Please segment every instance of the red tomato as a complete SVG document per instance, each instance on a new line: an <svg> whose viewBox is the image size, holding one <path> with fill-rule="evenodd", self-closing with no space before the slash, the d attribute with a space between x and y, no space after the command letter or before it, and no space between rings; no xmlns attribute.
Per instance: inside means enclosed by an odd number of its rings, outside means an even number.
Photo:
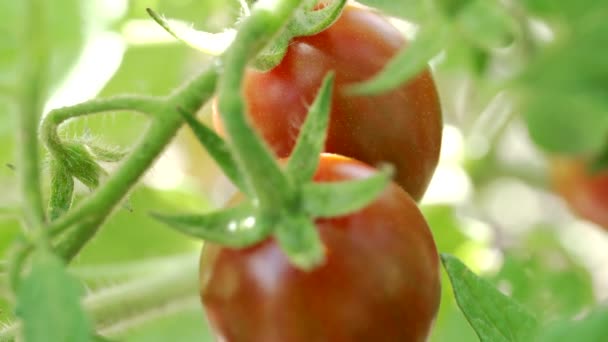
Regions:
<svg viewBox="0 0 608 342"><path fill-rule="evenodd" d="M557 192L565 199L572 210L582 217L608 229L608 170L593 174L587 170L585 163L581 161L557 159L552 162L552 179L553 185Z"/></svg>
<svg viewBox="0 0 608 342"><path fill-rule="evenodd" d="M403 35L382 16L365 9L347 6L339 19L326 30L313 36L296 38L290 45L286 55L280 64L267 73L250 70L245 74L244 91L248 112L256 127L278 156L282 158L288 156L295 144L299 129L305 118L308 106L312 103L326 73L331 70L335 71L336 78L331 113L331 119L325 151L348 156L372 165L382 162L391 162L396 168L396 181L416 200L422 198L437 164L440 150L442 122L440 105L435 85L430 72L426 70L413 80L393 91L377 96L349 96L344 93L347 86L369 79L385 65L405 43ZM223 131L218 111L215 107L214 120L217 131Z"/></svg>
<svg viewBox="0 0 608 342"><path fill-rule="evenodd" d="M206 244L201 257L201 298L212 326L221 341L273 342L302 341L426 341L437 312L440 298L439 258L432 235L423 216L410 196L393 182L377 200L367 207L350 215L329 219L317 219L316 224L327 252L325 263L309 273L293 267L273 239L269 239L254 246L238 250ZM375 170L359 161L335 155L323 155L315 177L318 183L369 177Z"/></svg>

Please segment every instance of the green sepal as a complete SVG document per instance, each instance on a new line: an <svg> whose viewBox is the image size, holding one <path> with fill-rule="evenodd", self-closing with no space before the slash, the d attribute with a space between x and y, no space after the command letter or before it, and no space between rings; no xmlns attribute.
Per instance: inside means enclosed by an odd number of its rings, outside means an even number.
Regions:
<svg viewBox="0 0 608 342"><path fill-rule="evenodd" d="M257 210L253 207L251 203L245 202L237 206L205 214L179 215L164 215L153 213L153 217L184 234L222 245L235 248L241 248L249 246L258 242L267 237L271 232L272 224L271 220L259 215Z"/></svg>
<svg viewBox="0 0 608 342"><path fill-rule="evenodd" d="M222 137L210 128L196 120L194 116L178 107L178 112L180 113L192 130L197 139L219 166L227 177L236 185L239 190L246 194L251 195L252 193L250 189L247 185L246 181L236 162L230 149Z"/></svg>
<svg viewBox="0 0 608 342"><path fill-rule="evenodd" d="M309 6L307 7L302 15L296 14L289 23L287 28L292 36L293 37L314 35L324 30L336 21L340 15L347 1L345 0L335 0L321 9L314 10L314 4L318 3L315 1L304 3Z"/></svg>
<svg viewBox="0 0 608 342"><path fill-rule="evenodd" d="M64 167L72 176L76 178L91 190L97 188L99 184L101 176L106 174L105 170L96 162L94 157L90 154L86 148L80 144L74 143L66 143L62 149L62 155L56 162L62 163Z"/></svg>
<svg viewBox="0 0 608 342"><path fill-rule="evenodd" d="M314 101L307 114L306 119L301 127L296 144L287 164L286 169L287 174L296 185L311 180L318 166L319 156L323 150L326 139L329 122L329 115L331 106L332 90L334 79L334 75L332 71L326 76Z"/></svg>
<svg viewBox="0 0 608 342"><path fill-rule="evenodd" d="M62 163L54 159L50 159L50 166L51 181L50 190L50 196L48 204L48 211L50 220L53 221L68 211L72 205L74 189L74 180L72 176Z"/></svg>
<svg viewBox="0 0 608 342"><path fill-rule="evenodd" d="M428 61L440 52L446 44L449 38L449 27L438 23L428 28L422 28L414 41L409 45L401 49L384 67L380 72L370 79L348 87L347 92L354 95L365 95L378 94L392 90L396 88L421 73L424 69L428 67Z"/></svg>
<svg viewBox="0 0 608 342"><path fill-rule="evenodd" d="M287 216L286 214L277 226L275 233L275 237L282 250L283 250L292 264L302 270L309 271L322 264L325 260L325 250L314 221L309 217L303 215Z"/></svg>
<svg viewBox="0 0 608 342"><path fill-rule="evenodd" d="M92 325L81 305L81 300L84 290L80 282L68 273L62 260L56 256L45 250L37 250L33 256L31 271L20 283L17 293L18 299L16 313L23 321L23 334L26 341L33 342L63 341L68 342L86 342L91 341L92 331Z"/></svg>
<svg viewBox="0 0 608 342"><path fill-rule="evenodd" d="M381 192L383 192L389 184L393 172L391 167L386 166L380 169L380 171L367 178L354 180L336 182L308 183L302 187L302 205L305 211L314 217L325 217L327 218L349 214L365 207L377 199Z"/></svg>
<svg viewBox="0 0 608 342"><path fill-rule="evenodd" d="M523 306L500 292L488 281L477 276L455 257L447 254L442 254L441 259L451 281L457 303L466 318L479 337L481 342L503 342L531 341L538 328L538 321Z"/></svg>
<svg viewBox="0 0 608 342"><path fill-rule="evenodd" d="M292 38L302 36L308 36L316 34L324 30L335 22L340 15L346 3L346 0L335 0L321 9L314 10L315 1L305 1L282 32L257 56L252 65L260 71L268 71L280 63L286 53Z"/></svg>

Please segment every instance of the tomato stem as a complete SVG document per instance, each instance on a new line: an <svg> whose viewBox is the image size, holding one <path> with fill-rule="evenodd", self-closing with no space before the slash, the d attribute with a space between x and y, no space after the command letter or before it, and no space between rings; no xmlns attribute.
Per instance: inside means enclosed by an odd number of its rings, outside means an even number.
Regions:
<svg viewBox="0 0 608 342"><path fill-rule="evenodd" d="M74 210L57 220L51 227L51 233L55 236L62 232L67 228L73 225L73 229L56 246L60 255L68 261L72 259L96 232L99 226L119 203L169 143L184 122L178 111L178 107L194 112L212 96L217 80L217 73L214 67L209 67L190 83L179 89L164 102L157 102L158 107L150 106L157 101L139 103L139 107L153 114L153 121L146 135L142 141L114 174L91 196L86 199Z"/></svg>
<svg viewBox="0 0 608 342"><path fill-rule="evenodd" d="M30 232L41 232L46 222L42 197L40 173L40 159L39 155L37 129L39 117L43 109L47 81L48 65L47 45L49 44L47 33L43 28L45 27L43 11L40 7L45 5L42 1L31 0L27 2L31 16L25 26L26 46L22 87L20 91L20 101L17 115L19 122L18 155L20 159L17 168L23 201L22 206L26 223L25 227L29 228Z"/></svg>
<svg viewBox="0 0 608 342"><path fill-rule="evenodd" d="M301 2L297 0L286 0L277 2L267 1L260 1L255 5L251 15L243 21L232 45L228 48L223 59L225 66L224 74L218 86L218 106L225 124L229 140L232 144L235 151L235 156L258 199L261 208L268 209L279 207L291 194L291 186L287 179L280 169L272 154L247 121L244 114L245 107L242 92L242 85L245 69L249 60L255 56L286 23Z"/></svg>

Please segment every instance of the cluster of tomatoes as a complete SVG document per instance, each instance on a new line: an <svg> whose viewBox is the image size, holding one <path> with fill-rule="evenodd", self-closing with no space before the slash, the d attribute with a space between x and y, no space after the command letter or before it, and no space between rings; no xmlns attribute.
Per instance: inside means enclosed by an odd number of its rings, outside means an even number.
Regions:
<svg viewBox="0 0 608 342"><path fill-rule="evenodd" d="M206 245L201 260L201 295L210 323L222 341L426 341L439 306L440 292L439 258L431 232L416 203L423 195L438 162L442 125L440 105L434 82L428 70L395 90L375 96L350 96L346 91L348 86L368 79L378 72L406 43L401 33L384 17L367 9L347 6L338 20L327 29L312 36L294 38L282 62L267 73L248 69L245 79L244 91L249 119L279 158L287 157L293 148L308 109L326 74L333 69L336 78L333 95L328 136L315 178L318 183L365 178L376 172L373 166L381 162L391 163L396 169L395 179L375 201L363 209L345 216L316 220L316 225L326 250L326 262L312 271L303 271L292 266L272 238L247 248L237 249ZM214 115L216 130L223 132L220 116L216 111Z"/></svg>

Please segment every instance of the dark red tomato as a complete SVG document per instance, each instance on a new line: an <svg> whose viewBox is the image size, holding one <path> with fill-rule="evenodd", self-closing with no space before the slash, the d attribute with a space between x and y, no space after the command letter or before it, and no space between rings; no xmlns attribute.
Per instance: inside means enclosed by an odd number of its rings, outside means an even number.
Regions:
<svg viewBox="0 0 608 342"><path fill-rule="evenodd" d="M282 158L288 156L295 144L299 129L327 71L334 70L336 77L331 113L331 119L325 151L348 156L372 165L382 162L391 162L396 168L396 180L415 200L419 200L425 192L438 161L441 142L442 119L440 105L435 85L430 72L426 70L413 80L395 90L379 96L349 96L344 93L347 86L369 79L380 70L395 53L406 43L401 33L380 15L365 9L347 6L339 19L326 30L313 36L296 38L290 45L287 54L278 66L266 73L250 70L245 74L244 89L247 107L254 124L278 156ZM216 129L223 131L218 112L214 110L214 118Z"/></svg>
<svg viewBox="0 0 608 342"><path fill-rule="evenodd" d="M252 247L239 250L206 245L201 256L201 297L211 326L221 341L273 342L356 341L426 341L437 312L440 298L439 259L432 235L423 216L412 198L393 182L378 199L366 208L347 216L317 220L316 224L327 252L326 263L310 272L304 272L291 265L273 239L269 239ZM335 155L323 155L315 179L319 183L367 177L375 172L373 168L355 160Z"/></svg>
<svg viewBox="0 0 608 342"><path fill-rule="evenodd" d="M572 160L557 159L552 162L552 180L555 190L565 199L572 210L582 217L608 229L608 170L593 174L587 169L584 162Z"/></svg>

